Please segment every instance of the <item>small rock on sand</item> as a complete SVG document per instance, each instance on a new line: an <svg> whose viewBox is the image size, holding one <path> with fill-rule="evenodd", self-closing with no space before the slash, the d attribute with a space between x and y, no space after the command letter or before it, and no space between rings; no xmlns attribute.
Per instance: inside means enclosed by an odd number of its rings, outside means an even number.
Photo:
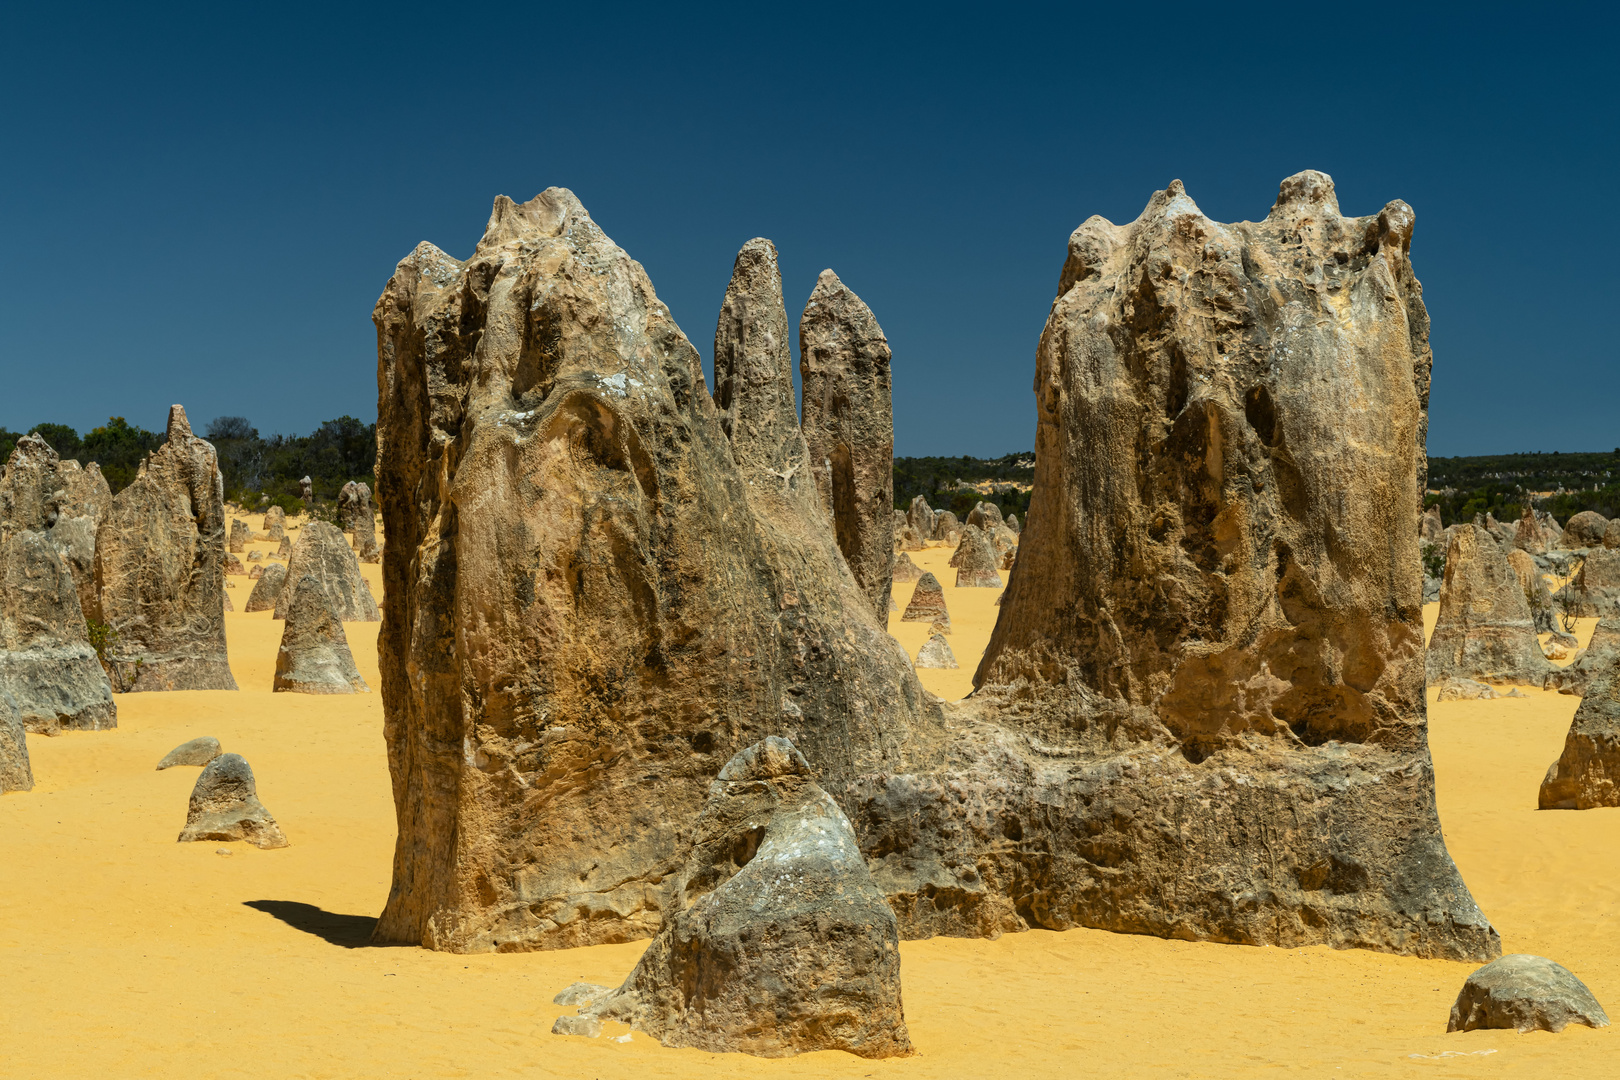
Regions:
<svg viewBox="0 0 1620 1080"><path fill-rule="evenodd" d="M553 1034L580 1036L591 1038L599 1037L601 1033L601 1021L593 1017L571 1016L566 1015L557 1017L551 1030Z"/></svg>
<svg viewBox="0 0 1620 1080"><path fill-rule="evenodd" d="M1510 954L1481 967L1469 976L1451 1012L1448 1032L1482 1029L1512 1029L1522 1033L1537 1030L1559 1032L1572 1022L1596 1028L1609 1026L1608 1016L1584 983L1565 967L1547 958L1526 954Z"/></svg>
<svg viewBox="0 0 1620 1080"><path fill-rule="evenodd" d="M156 768L160 771L177 766L205 766L221 754L221 744L217 738L205 736L193 739L174 748L160 761Z"/></svg>
<svg viewBox="0 0 1620 1080"><path fill-rule="evenodd" d="M255 778L248 763L238 754L222 754L204 767L191 795L186 825L179 837L179 842L206 841L246 841L264 849L287 847L289 842L270 813L257 798Z"/></svg>
<svg viewBox="0 0 1620 1080"><path fill-rule="evenodd" d="M935 632L920 650L914 666L920 669L924 668L939 669L955 669L959 666L945 638Z"/></svg>

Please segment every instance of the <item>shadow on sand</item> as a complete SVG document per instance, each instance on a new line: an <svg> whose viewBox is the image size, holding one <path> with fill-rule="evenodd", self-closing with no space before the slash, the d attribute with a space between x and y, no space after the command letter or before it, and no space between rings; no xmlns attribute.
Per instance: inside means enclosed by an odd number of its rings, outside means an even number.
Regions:
<svg viewBox="0 0 1620 1080"><path fill-rule="evenodd" d="M347 948L370 947L372 931L377 921L376 917L333 913L316 906L302 902L281 900L254 900L243 902L245 906L264 912L296 929L319 937L331 944Z"/></svg>

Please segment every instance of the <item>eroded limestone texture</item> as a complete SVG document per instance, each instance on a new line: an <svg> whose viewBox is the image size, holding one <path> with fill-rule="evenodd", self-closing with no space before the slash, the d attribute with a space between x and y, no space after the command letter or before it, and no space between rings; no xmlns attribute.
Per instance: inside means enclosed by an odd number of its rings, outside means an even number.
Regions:
<svg viewBox="0 0 1620 1080"><path fill-rule="evenodd" d="M304 577L291 592L293 598L287 608L272 687L273 692L320 694L368 693L370 689L358 672L341 621L331 608L328 594L313 577Z"/></svg>
<svg viewBox="0 0 1620 1080"><path fill-rule="evenodd" d="M105 621L118 635L105 654L116 691L141 691L238 689L228 663L223 615L226 539L221 478L213 445L193 435L182 406L173 405L167 427L167 441L144 461L135 480L116 496L98 531L96 552L101 605Z"/></svg>
<svg viewBox="0 0 1620 1080"><path fill-rule="evenodd" d="M1586 668L1584 692L1567 735L1563 753L1547 772L1539 792L1540 809L1585 809L1620 806L1620 661L1616 661L1611 640L1599 641L1594 633L1593 663ZM1575 688L1575 679L1570 678L1571 690Z"/></svg>
<svg viewBox="0 0 1620 1080"><path fill-rule="evenodd" d="M27 731L53 734L62 730L95 730L116 727L117 713L109 680L92 646L73 569L77 557L94 552L93 542L84 548L85 521L69 492L80 473L76 464L65 476L56 452L35 433L20 438L0 473L0 694L9 694Z"/></svg>
<svg viewBox="0 0 1620 1080"><path fill-rule="evenodd" d="M893 487L893 433L889 344L870 309L829 269L821 272L800 321L800 369L802 389L802 427L823 508L833 521L839 546L878 617L887 616L891 588Z"/></svg>
<svg viewBox="0 0 1620 1080"><path fill-rule="evenodd" d="M1426 660L1427 682L1433 684L1453 676L1497 684L1539 685L1556 670L1546 659L1537 640L1535 620L1519 578L1499 543L1478 525L1466 524L1451 527L1437 621L1429 641Z"/></svg>
<svg viewBox="0 0 1620 1080"><path fill-rule="evenodd" d="M325 606L341 621L378 621L381 617L380 611L360 570L358 558L339 529L326 521L311 521L299 530L299 539L291 551L284 581L277 595L273 618L284 619L298 592L308 584L319 588L325 596ZM262 576L254 590L255 596L265 580Z"/></svg>

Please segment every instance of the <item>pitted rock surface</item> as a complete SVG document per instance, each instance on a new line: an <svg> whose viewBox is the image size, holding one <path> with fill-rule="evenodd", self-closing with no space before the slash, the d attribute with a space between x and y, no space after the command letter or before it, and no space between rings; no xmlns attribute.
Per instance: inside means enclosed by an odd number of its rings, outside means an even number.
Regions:
<svg viewBox="0 0 1620 1080"><path fill-rule="evenodd" d="M346 694L371 692L356 668L342 623L331 608L329 595L313 577L305 576L291 592L293 597L287 608L272 687L272 691L312 694Z"/></svg>
<svg viewBox="0 0 1620 1080"><path fill-rule="evenodd" d="M1451 1012L1447 1032L1505 1028L1523 1033L1538 1030L1560 1032L1572 1022L1596 1028L1609 1026L1608 1016L1583 982L1565 967L1541 956L1514 954L1501 957L1470 974Z"/></svg>
<svg viewBox="0 0 1620 1080"><path fill-rule="evenodd" d="M1540 685L1555 669L1544 657L1536 637L1536 624L1521 584L1501 545L1478 525L1461 525L1450 528L1445 573L1437 621L1428 644L1426 663L1427 681L1432 684L1453 676L1496 684Z"/></svg>
<svg viewBox="0 0 1620 1080"><path fill-rule="evenodd" d="M0 795L31 791L34 785L26 739L26 730L16 703L4 689L0 687Z"/></svg>
<svg viewBox="0 0 1620 1080"><path fill-rule="evenodd" d="M179 842L244 840L264 849L288 847L288 841L277 823L257 797L255 777L249 765L240 755L227 753L214 758L204 768L191 794L186 825L179 837Z"/></svg>
<svg viewBox="0 0 1620 1080"><path fill-rule="evenodd" d="M279 563L270 563L263 567L249 595L244 611L249 612L275 609L282 593L287 574L287 566Z"/></svg>
<svg viewBox="0 0 1620 1080"><path fill-rule="evenodd" d="M955 587L981 587L1000 588L1003 583L998 571L1000 557L987 535L971 523L965 531L953 562L957 569Z"/></svg>
<svg viewBox="0 0 1620 1080"><path fill-rule="evenodd" d="M950 620L941 584L931 572L924 572L920 577L901 619L908 622L939 622L948 628Z"/></svg>
<svg viewBox="0 0 1620 1080"><path fill-rule="evenodd" d="M955 669L959 666L944 636L938 632L934 632L921 648L915 663L916 668Z"/></svg>
<svg viewBox="0 0 1620 1080"><path fill-rule="evenodd" d="M1561 757L1549 767L1540 789L1538 806L1542 809L1585 809L1620 806L1620 662L1609 632L1600 645L1595 632L1593 646L1580 663L1587 664L1583 697L1570 726ZM1573 693L1578 685L1572 678L1570 689Z"/></svg>
<svg viewBox="0 0 1620 1080"><path fill-rule="evenodd" d="M291 552L283 585L276 599L274 618L285 619L297 594L308 584L312 584L324 593L326 607L342 621L378 621L381 617L379 609L361 572L358 558L337 526L321 521L312 521L300 528L298 541Z"/></svg>
<svg viewBox="0 0 1620 1080"><path fill-rule="evenodd" d="M1576 550L1603 546L1608 526L1608 520L1594 511L1582 511L1572 516L1566 524L1561 535L1559 547Z"/></svg>

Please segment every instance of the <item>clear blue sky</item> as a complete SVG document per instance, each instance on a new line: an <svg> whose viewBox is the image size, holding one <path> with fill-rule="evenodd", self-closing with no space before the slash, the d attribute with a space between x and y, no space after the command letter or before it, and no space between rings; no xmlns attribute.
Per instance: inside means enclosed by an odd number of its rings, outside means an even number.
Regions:
<svg viewBox="0 0 1620 1080"><path fill-rule="evenodd" d="M736 248L757 234L777 242L793 322L821 269L830 265L871 305L893 346L897 453L996 455L1033 446L1033 354L1073 227L1094 212L1125 222L1174 177L1217 220L1263 218L1283 177L1308 166L1333 174L1345 213L1366 214L1399 196L1418 211L1413 255L1434 324L1431 454L1620 446L1617 305L1617 21L1613 6L1495 8L1478 6L1067 4L1050 8L849 5L379 5L375 7L215 4L192 7L10 6L0 37L0 317L0 427L57 421L85 430L114 414L160 431L169 402L182 401L198 425L219 414L245 414L264 432L303 432L338 414L375 418L375 340L369 312L395 263L425 238L460 258L471 252L497 192L522 200L553 184L572 187L609 235L644 264L684 330L706 357Z"/></svg>

